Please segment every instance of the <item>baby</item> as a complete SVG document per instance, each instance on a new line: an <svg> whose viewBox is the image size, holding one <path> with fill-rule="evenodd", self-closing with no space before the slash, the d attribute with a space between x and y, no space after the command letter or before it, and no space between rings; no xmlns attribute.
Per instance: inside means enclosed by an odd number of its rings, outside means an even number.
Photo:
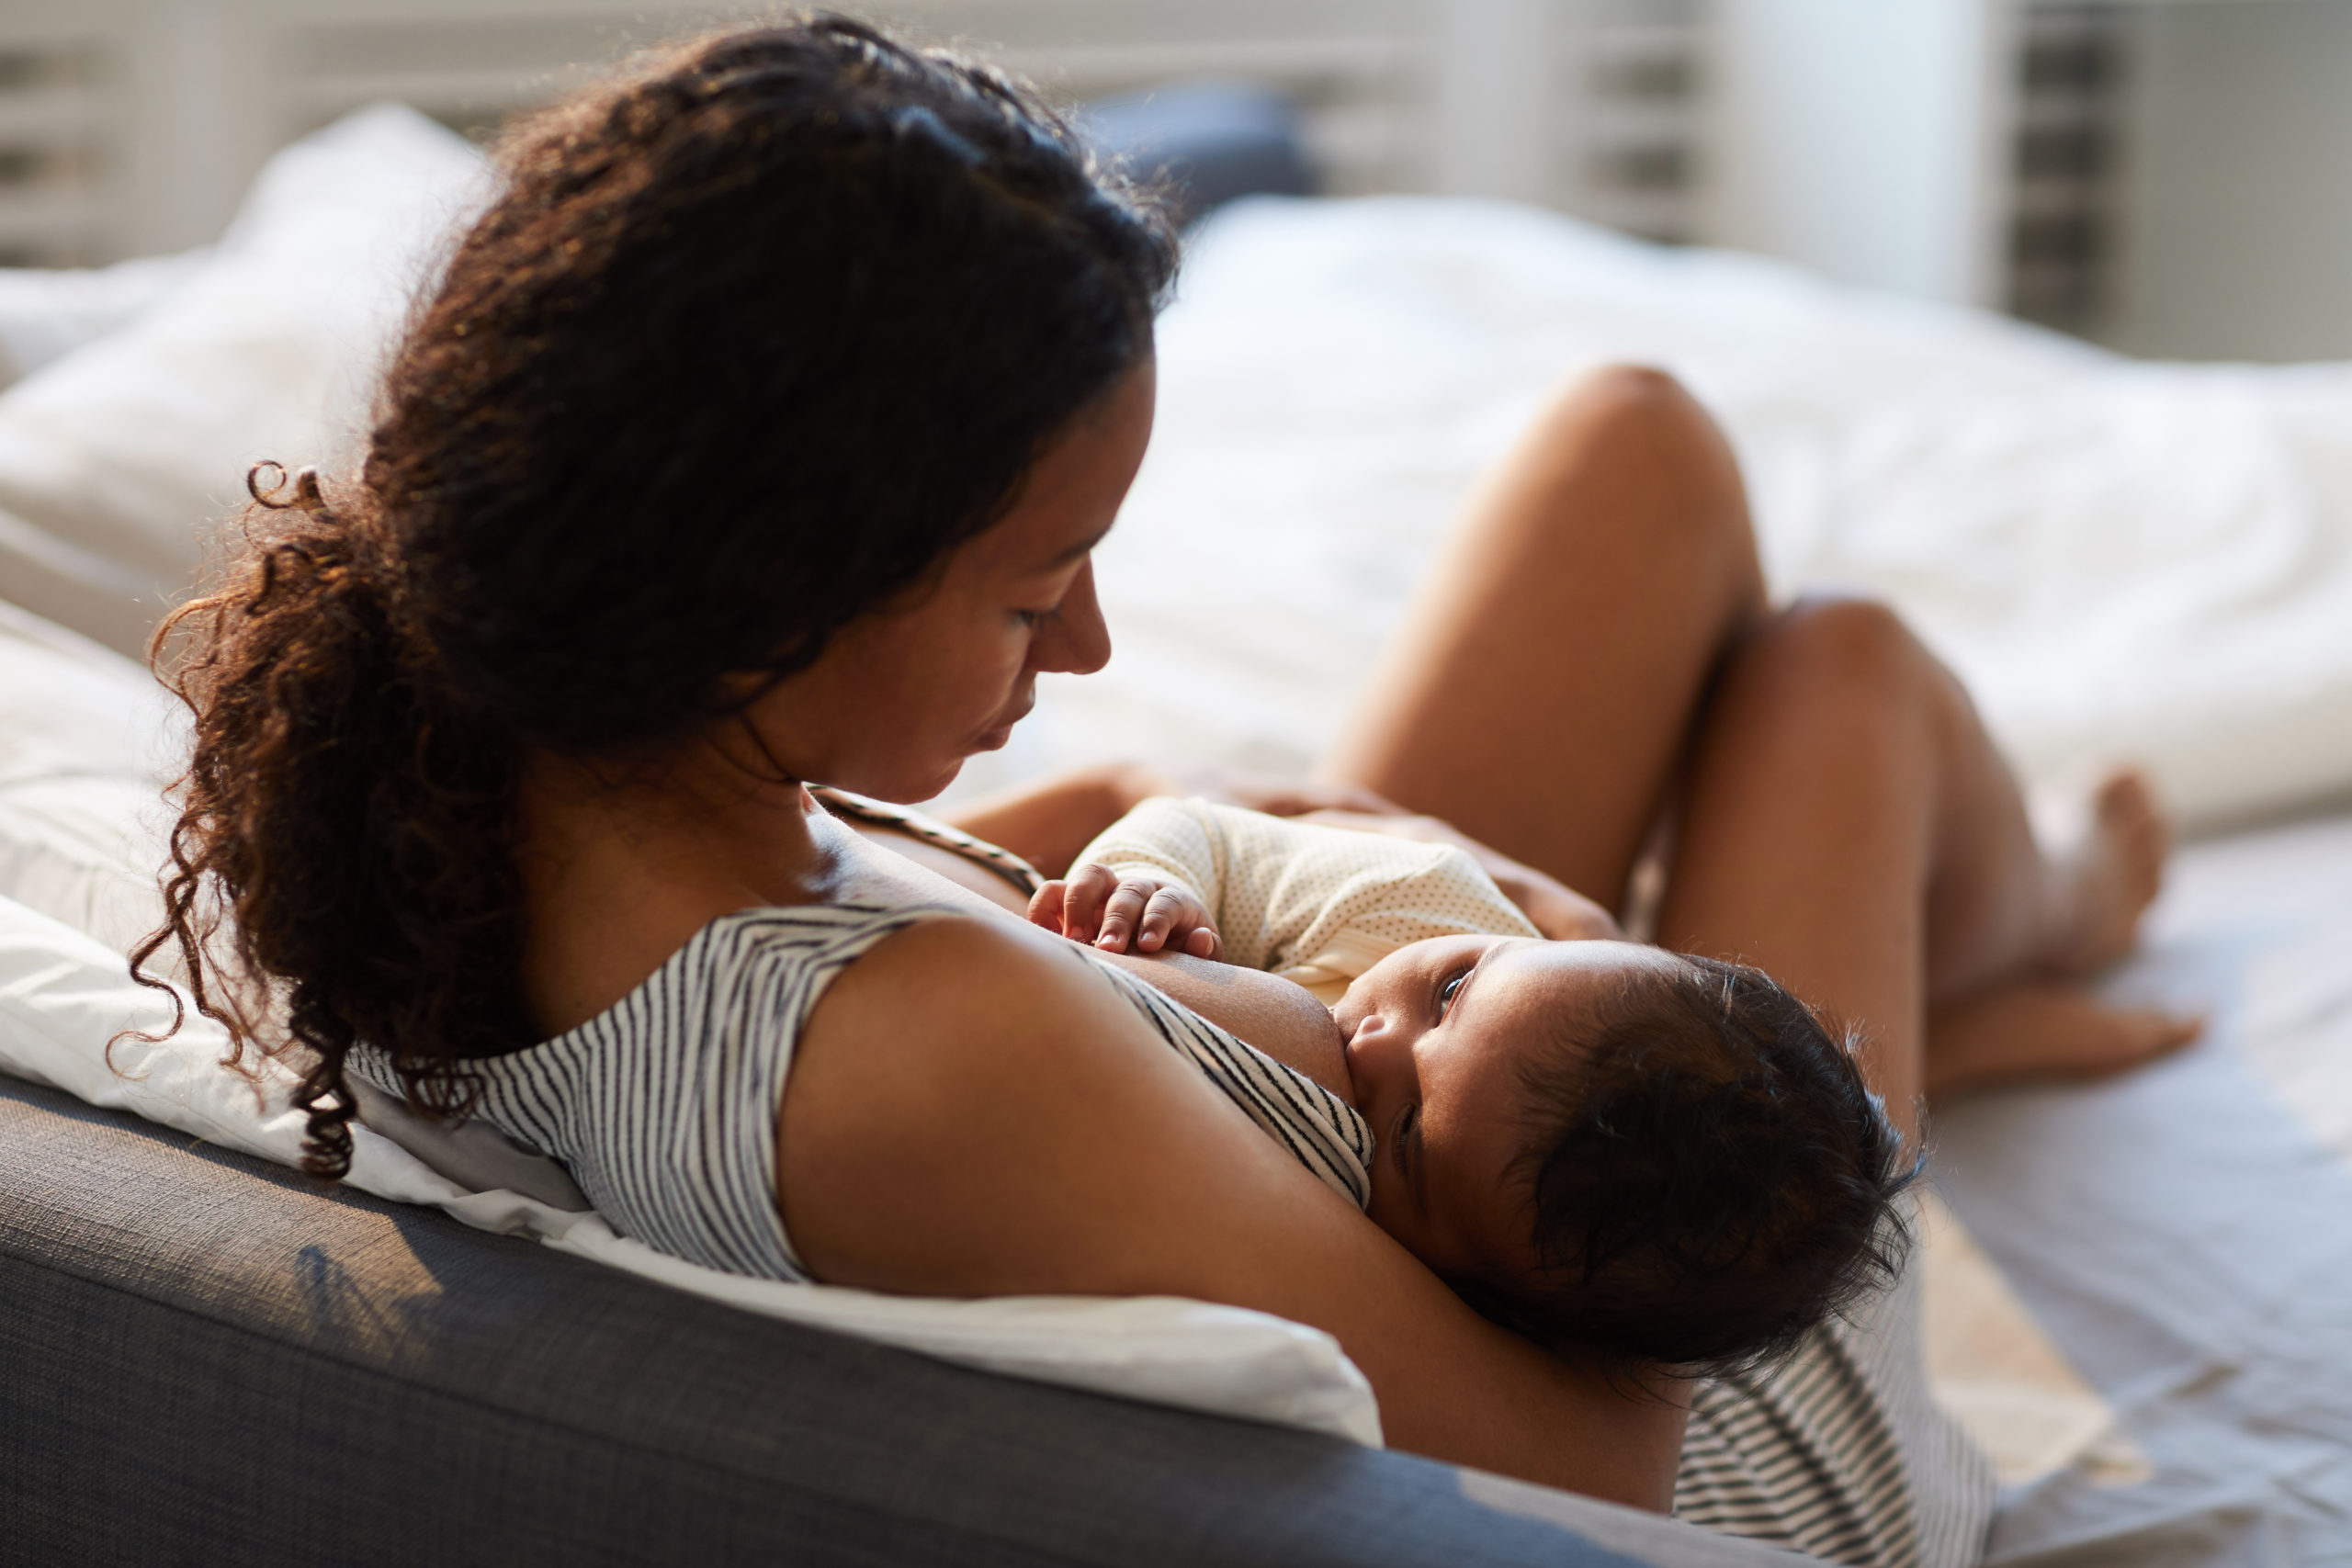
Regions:
<svg viewBox="0 0 2352 1568"><path fill-rule="evenodd" d="M1344 1043L1340 1064L1292 1062L1363 1114L1374 1136L1369 1215L1484 1314L1540 1341L1715 1371L1770 1358L1896 1267L1905 1236L1890 1208L1914 1169L1848 1048L1802 1003L1758 970L1611 940L1550 942L1464 848L1268 816L1205 801L1149 799L1106 831L1031 903L1032 920L1110 951L1182 953L1266 970L1306 987L1331 1008Z"/></svg>

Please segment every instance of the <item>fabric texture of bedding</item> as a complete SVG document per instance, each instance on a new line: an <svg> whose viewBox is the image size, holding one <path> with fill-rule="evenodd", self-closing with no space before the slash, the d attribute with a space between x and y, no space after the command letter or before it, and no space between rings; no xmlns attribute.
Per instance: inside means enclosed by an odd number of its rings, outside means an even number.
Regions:
<svg viewBox="0 0 2352 1568"><path fill-rule="evenodd" d="M1070 761L1136 751L1295 772L1324 744L1476 473L1502 450L1550 389L1578 367L1623 358L1662 363L1725 419L1751 479L1776 587L1852 585L1891 596L1962 671L1995 728L2041 781L2116 756L2152 761L2175 804L2203 821L2307 799L2352 785L2352 370L2138 365L1967 312L1871 299L1764 262L1659 252L1525 209L1420 200L1242 203L1208 223L1161 331L1161 416L1152 453L1097 577L1119 650L1084 682L1048 679L1039 711L967 789ZM1992 1559L2065 1568L2124 1562L2267 1565L2335 1561L2352 1529L2352 826L2321 823L2198 848L2120 987L2214 1009L2212 1038L2179 1060L2112 1085L2013 1091L1950 1106L1937 1120L1936 1180L1987 1260L2113 1427L2004 1495ZM0 589L119 649L187 577L247 462L326 460L431 240L408 216L366 255L335 248L324 207L354 235L424 205L447 215L478 198L480 163L458 141L393 110L284 155L281 191L314 189L320 229L254 220L243 231L294 283L207 262L119 330L39 368L0 397ZM160 998L119 988L119 947L152 924L153 890L121 854L154 840L131 814L149 799L174 739L170 705L136 670L31 618L0 614L0 1026L17 1071L284 1162L291 1123L240 1108L199 1035L96 1077L89 1044ZM616 1238L592 1217L513 1193L469 1191L362 1129L361 1182L685 1289L1019 1374L1371 1438L1369 1395L1333 1344L1274 1319L1169 1303L973 1303L951 1308L703 1277Z"/></svg>
<svg viewBox="0 0 2352 1568"><path fill-rule="evenodd" d="M242 503L245 469L257 459L328 466L355 446L387 345L457 223L489 190L480 155L460 139L410 109L385 105L347 118L272 158L220 243L119 328L0 391L0 596L134 654L161 614L196 581L211 525Z"/></svg>
<svg viewBox="0 0 2352 1568"><path fill-rule="evenodd" d="M137 257L105 267L75 270L0 269L0 389L85 345L122 329L186 282L209 256L209 248L166 255Z"/></svg>
<svg viewBox="0 0 2352 1568"><path fill-rule="evenodd" d="M92 1104L130 1111L217 1145L290 1166L300 1157L300 1117L286 1106L287 1075L270 1068L254 1085L220 1068L228 1039L219 1025L192 1015L175 1038L157 1045L125 1040L107 1056L107 1043L126 1028L153 1032L170 1017L165 997L131 982L122 954L162 918L154 876L169 818L158 793L186 737L178 708L152 677L120 655L0 603L0 1072L63 1089ZM1166 1299L1031 1298L965 1303L927 1302L731 1275L685 1263L621 1236L588 1210L566 1175L477 1125L454 1134L379 1101L368 1112L384 1130L357 1126L351 1185L379 1197L437 1207L480 1228L536 1237L557 1248L730 1304L1012 1374L1380 1442L1379 1418L1368 1383L1327 1334L1258 1313Z"/></svg>
<svg viewBox="0 0 2352 1568"><path fill-rule="evenodd" d="M1936 1119L1933 1177L1945 1198L2062 1354L2113 1409L2116 1440L2087 1446L2077 1461L2005 1492L1987 1561L2007 1568L2175 1563L2253 1568L2342 1562L2352 1533L2352 817L2337 816L2192 845L2179 855L2138 956L2109 983L2118 995L2206 1013L2208 1038L2181 1056L2108 1084L1989 1092L1946 1107Z"/></svg>
<svg viewBox="0 0 2352 1568"><path fill-rule="evenodd" d="M1568 376L1610 360L1659 364L1683 378L1727 426L1747 474L1773 588L1862 590L1891 599L1966 679L1996 732L2035 782L2068 781L2111 759L2144 761L2184 818L2207 823L2352 788L2352 368L2154 365L2127 361L2014 321L1856 293L1753 257L1646 246L1529 209L1397 197L1340 203L1245 199L1204 222L1159 331L1159 414L1150 454L1095 573L1116 650L1100 675L1046 678L1038 711L1001 759L968 769L966 786L1106 754L1145 752L1295 773L1324 750L1473 483Z"/></svg>
<svg viewBox="0 0 2352 1568"><path fill-rule="evenodd" d="M1270 1425L1230 1421L983 1374L854 1338L771 1321L288 1171L16 1079L0 1078L0 1562L37 1568L201 1563L204 1568L739 1568L963 1564L1002 1568L1415 1568L1442 1563L1496 1568L1789 1568L1787 1557L1611 1505Z"/></svg>
<svg viewBox="0 0 2352 1568"><path fill-rule="evenodd" d="M561 1251L756 1313L868 1338L995 1371L1315 1430L1377 1445L1379 1420L1369 1385L1328 1334L1261 1313L1164 1298L1003 1298L970 1301L922 1300L732 1275L679 1260L617 1235L594 1213L569 1212L510 1190L469 1191L364 1125L356 1127L351 1186L379 1197L435 1207L477 1228L537 1238ZM130 980L119 953L11 900L0 897L0 1072L64 1090L93 1105L130 1111L219 1145L288 1166L298 1161L303 1118L285 1101L289 1080L282 1070L264 1069L254 1082L221 1069L227 1034L210 1021L191 1016L173 1039L157 1043L115 1038L127 1029L157 1033L171 1017L168 998Z"/></svg>

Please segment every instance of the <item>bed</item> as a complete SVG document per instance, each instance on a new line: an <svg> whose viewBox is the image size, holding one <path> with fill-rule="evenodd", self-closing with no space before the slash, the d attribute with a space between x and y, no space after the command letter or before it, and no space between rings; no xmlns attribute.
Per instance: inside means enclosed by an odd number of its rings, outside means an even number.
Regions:
<svg viewBox="0 0 2352 1568"><path fill-rule="evenodd" d="M2293 1563L2337 1560L2352 1529L2352 818L2327 809L2352 791L2352 368L2143 366L1989 317L1853 294L1747 257L1649 249L1530 209L1401 198L1237 203L1198 229L1161 337L1161 417L1152 453L1097 572L1118 651L1100 676L1048 680L1034 718L958 784L971 790L1107 754L1165 754L1295 773L1320 749L1471 481L1552 388L1584 366L1631 358L1674 369L1722 416L1747 467L1774 589L1857 588L1891 597L1962 671L2030 781L2056 794L2111 759L2143 761L2194 832L2140 954L2109 983L2211 1013L2207 1041L2179 1059L2109 1085L1984 1094L1937 1115L1928 1289L1931 1364L1941 1396L1996 1451L2007 1482L1987 1558L1996 1563ZM252 1155L283 1160L289 1129L234 1109L198 1049L127 1085L90 1071L97 1024L62 1001L69 970L91 987L151 917L153 892L121 869L151 857L175 721L121 657L200 565L203 536L251 460L327 461L355 437L368 375L438 240L482 193L473 152L411 113L369 109L278 156L217 249L92 277L0 277L0 350L22 377L0 397L0 894L27 913L0 920L0 1067ZM1323 1348L1268 1322L1054 1318L953 1325L740 1300L731 1304L988 1368L1363 1442L1365 1398ZM369 1189L691 1290L551 1206L459 1182L387 1139ZM1713 1550L1601 1512L1560 1517L1586 1536L1667 1562ZM1136 1373L1133 1345L1203 1345ZM1233 1347L1254 1333L1261 1359L1236 1376Z"/></svg>

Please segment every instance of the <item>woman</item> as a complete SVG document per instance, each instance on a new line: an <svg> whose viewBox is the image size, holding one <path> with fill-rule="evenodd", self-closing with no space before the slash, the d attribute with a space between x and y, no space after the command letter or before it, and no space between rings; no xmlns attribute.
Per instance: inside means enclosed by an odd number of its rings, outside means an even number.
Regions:
<svg viewBox="0 0 2352 1568"><path fill-rule="evenodd" d="M1315 1102L1288 1122L1231 1080L1275 1069L1200 1017L829 816L803 783L923 800L1022 718L1039 671L1097 669L1110 651L1088 564L1140 463L1152 419L1151 315L1174 258L1166 229L1017 91L984 73L823 19L691 44L532 122L507 147L507 190L462 243L392 367L363 470L343 485L300 477L254 514L238 574L176 621L198 731L163 942L196 964L216 915L232 916L238 973L283 999L319 1173L344 1167L355 1073L447 1113L471 1108L566 1159L608 1215L658 1245L721 1266L910 1293L1177 1294L1272 1311L1331 1331L1370 1378L1398 1447L1656 1508L1672 1496L1686 1415L1677 1381L1630 1391L1486 1323L1364 1218L1348 1183L1382 1180L1374 1130ZM1564 402L1481 505L1311 804L1396 802L1448 817L1562 882L1615 900L1679 758L1690 765L1665 935L1778 966L1802 991L1873 1029L1872 1072L1906 1131L1925 1076L2011 1064L1922 1047L1923 998L2041 962L2089 963L2126 936L2154 860L2103 852L2079 875L2045 869L1965 701L1889 617L1860 606L1765 617L1736 474L1704 419L1663 378L1628 372ZM1332 1022L1281 981L1164 964L1151 978L1254 1042ZM1029 793L972 819L1054 870L1115 794L1099 778ZM240 987L217 970L198 1000L236 1016ZM1728 650L1720 692L1694 733L1703 687ZM2161 844L2131 822L2106 845Z"/></svg>

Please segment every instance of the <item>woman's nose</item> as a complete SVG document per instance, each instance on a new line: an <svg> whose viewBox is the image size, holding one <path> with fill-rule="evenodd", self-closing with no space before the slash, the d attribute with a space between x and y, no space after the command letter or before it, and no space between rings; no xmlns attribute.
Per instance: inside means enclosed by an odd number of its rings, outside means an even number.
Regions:
<svg viewBox="0 0 2352 1568"><path fill-rule="evenodd" d="M1097 599L1091 559L1081 567L1055 613L1043 623L1033 644L1030 663L1041 671L1091 673L1106 665L1112 650L1111 638Z"/></svg>

